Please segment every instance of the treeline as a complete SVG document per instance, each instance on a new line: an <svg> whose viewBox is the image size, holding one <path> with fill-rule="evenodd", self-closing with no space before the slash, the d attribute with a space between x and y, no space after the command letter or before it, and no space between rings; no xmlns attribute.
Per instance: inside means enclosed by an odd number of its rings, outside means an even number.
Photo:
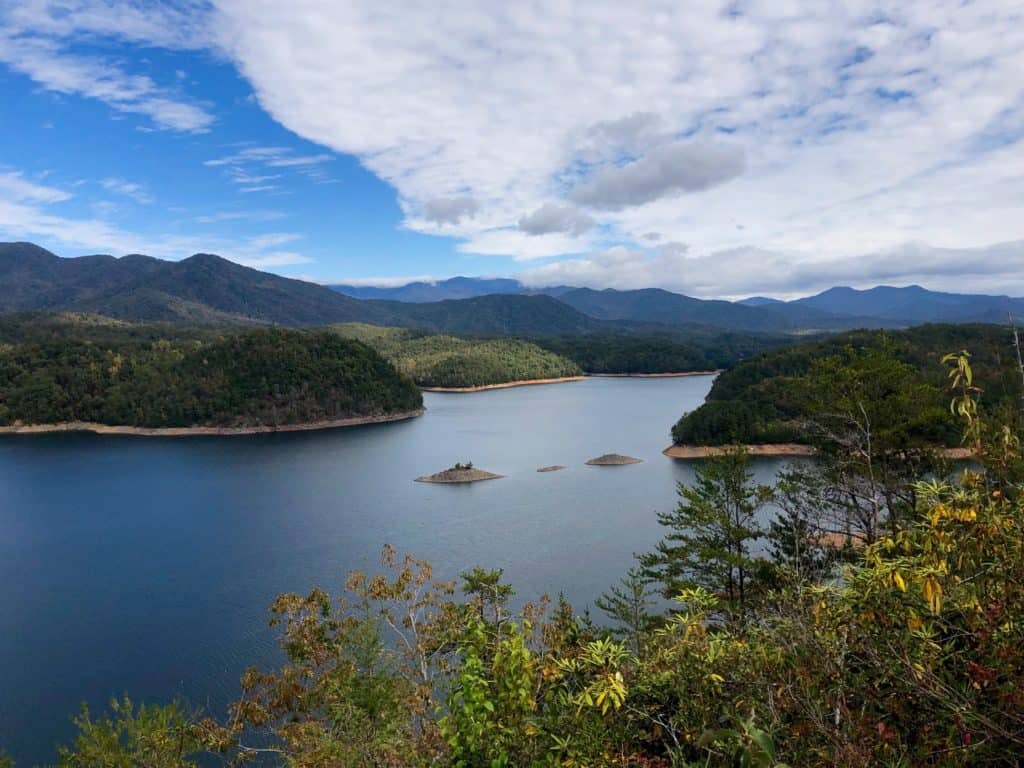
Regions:
<svg viewBox="0 0 1024 768"><path fill-rule="evenodd" d="M689 339L630 336L610 334L593 334L566 336L540 336L531 338L537 345L570 359L588 373L623 374L652 373L674 373L718 370L735 364L740 360L793 341L792 337L772 336L723 332L710 335L695 335Z"/></svg>
<svg viewBox="0 0 1024 768"><path fill-rule="evenodd" d="M273 426L394 413L421 408L422 400L418 389L368 346L332 333L283 330L256 330L224 335L205 334L203 338L150 338L159 328L97 324L87 331L75 322L76 331L68 336L63 322L6 331L9 339L20 335L21 341L0 344L0 425L58 423L76 421L150 428L205 426L230 427Z"/></svg>
<svg viewBox="0 0 1024 768"><path fill-rule="evenodd" d="M463 338L446 335L433 335L412 330L356 324L330 326L344 336L361 340L375 348L401 372L422 386L445 387L471 387L519 381L568 377L581 375L581 369L570 360L527 341L505 338Z"/></svg>
<svg viewBox="0 0 1024 768"><path fill-rule="evenodd" d="M351 573L340 601L321 590L279 596L270 611L288 661L278 670L250 670L243 676L239 698L222 720L194 713L180 705L137 707L122 699L100 718L83 711L76 741L60 752L60 766L194 766L208 753L232 766L263 759L284 766L448 766L452 768L573 767L854 768L940 766L1019 766L1024 747L1024 468L1019 428L987 418L969 357L958 353L946 358L947 398L978 461L951 481L931 454L885 445L865 451L861 425L835 421L833 432L819 437L823 460L784 472L772 487L757 484L742 448L700 465L694 483L680 487L677 508L659 515L666 536L597 603L613 626L601 627L560 599L511 608L512 591L499 570L470 569L456 582L436 581L429 565L385 548L381 573ZM874 394L865 380L872 361L857 360L849 380L838 382L821 402L841 402ZM918 383L901 379L885 394L882 412L897 414ZM655 608L658 593L674 602L666 612Z"/></svg>
<svg viewBox="0 0 1024 768"><path fill-rule="evenodd" d="M955 418L949 413L943 390L945 383L938 360L951 349L971 349L974 368L987 385L980 402L990 410L1008 406L1020 395L1020 378L1009 329L990 325L927 325L907 330L887 332L863 331L841 334L822 340L771 350L736 365L718 376L703 406L682 417L671 430L674 443L711 446L729 444L810 443L813 431L824 427L808 417L820 404L820 393L835 390L831 385L865 355L872 357L876 370L863 376L874 378L878 388L870 402L881 403L891 382L884 375L914 379L920 385L913 399L904 404L903 423L915 425L903 431L906 439L925 439L936 445L957 446L960 434Z"/></svg>

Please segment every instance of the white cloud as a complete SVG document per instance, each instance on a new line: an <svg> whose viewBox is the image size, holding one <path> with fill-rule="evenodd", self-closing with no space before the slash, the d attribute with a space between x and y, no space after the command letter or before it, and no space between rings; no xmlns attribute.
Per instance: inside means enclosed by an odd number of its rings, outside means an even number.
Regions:
<svg viewBox="0 0 1024 768"><path fill-rule="evenodd" d="M597 170L572 190L569 197L577 203L599 209L614 211L645 204L664 197L689 192L698 192L726 182L740 175L746 166L742 149L687 142L660 145L636 160L622 165L606 165Z"/></svg>
<svg viewBox="0 0 1024 768"><path fill-rule="evenodd" d="M27 180L17 171L0 172L0 240L34 240L66 255L95 252L116 254L143 253L165 259L180 259L197 252L214 252L239 263L263 269L308 263L313 260L298 251L280 249L285 245L300 239L301 235L294 233L269 233L239 237L205 233L201 235L151 234L128 231L100 218L73 217L54 212L53 208L72 196L64 191ZM100 202L89 207L101 217L113 212L111 207ZM117 179L107 179L110 187L123 187L127 183L132 192L137 192L130 183ZM210 223L226 219L213 215Z"/></svg>
<svg viewBox="0 0 1024 768"><path fill-rule="evenodd" d="M111 177L102 180L100 184L105 190L128 197L139 203L146 204L153 202L153 198L146 190L142 184L115 177Z"/></svg>
<svg viewBox="0 0 1024 768"><path fill-rule="evenodd" d="M228 180L236 184L242 185L238 191L245 193L278 190L281 183L267 184L264 182L283 179L288 172L298 173L316 183L335 183L321 166L333 160L333 156L323 153L308 155L298 155L291 148L276 146L247 146L239 150L223 156L206 160L203 164L209 167L224 167ZM266 172L266 169L277 169L281 172Z"/></svg>
<svg viewBox="0 0 1024 768"><path fill-rule="evenodd" d="M422 214L424 218L439 224L456 224L464 218L472 218L479 209L479 205L472 197L464 197L432 198L425 201L422 207Z"/></svg>
<svg viewBox="0 0 1024 768"><path fill-rule="evenodd" d="M430 4L388 9L368 0L334 3L323 0L218 0L216 12L223 46L253 87L261 106L290 130L336 151L357 155L366 167L396 187L410 229L462 238L461 251L492 253L497 242L518 258L538 257L537 237L508 234L522 215L570 195L591 205L599 228L568 239L566 253L594 250L597 236L635 246L650 231L691 243L698 252L757 247L797 258L833 259L882 250L917 238L950 248L1024 237L1024 177L989 159L1003 150L1020 158L1024 91L1024 8L1011 0L931 0L881 7L867 0L797 5L756 0L691 4L582 2L553 7L542 2L461 4L456 14ZM478 204L473 216L423 216L430 200L469 197Z"/></svg>
<svg viewBox="0 0 1024 768"><path fill-rule="evenodd" d="M71 198L70 194L62 190L38 184L25 179L21 172L11 172L0 173L0 200L6 199L10 201L24 201L36 203L53 203L65 201Z"/></svg>
<svg viewBox="0 0 1024 768"><path fill-rule="evenodd" d="M519 229L531 235L541 235L564 232L576 235L582 235L593 227L595 222L590 216L571 205L560 205L553 203L546 203L535 211L520 218L518 223Z"/></svg>
<svg viewBox="0 0 1024 768"><path fill-rule="evenodd" d="M211 224L229 221L269 221L278 220L286 217L286 213L279 211L224 211L215 213L198 216L194 219L197 223Z"/></svg>
<svg viewBox="0 0 1024 768"><path fill-rule="evenodd" d="M182 100L167 89L159 86L148 76L129 73L115 63L100 56L68 53L62 41L31 35L15 35L0 16L0 63L28 77L47 90L64 94L71 94L101 101L117 112L147 116L157 128L188 132L207 131L215 120L203 107Z"/></svg>

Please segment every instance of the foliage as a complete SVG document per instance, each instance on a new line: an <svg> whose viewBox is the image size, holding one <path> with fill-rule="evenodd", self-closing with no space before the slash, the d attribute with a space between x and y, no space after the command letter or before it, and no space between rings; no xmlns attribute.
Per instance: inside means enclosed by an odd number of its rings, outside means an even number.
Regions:
<svg viewBox="0 0 1024 768"><path fill-rule="evenodd" d="M59 750L59 768L136 768L143 765L149 768L193 768L199 764L192 759L201 749L202 741L193 715L186 712L177 704L162 706L135 705L127 697L110 702L110 713L94 720L87 706L83 705L81 714L74 719L78 734L72 747L64 747Z"/></svg>
<svg viewBox="0 0 1024 768"><path fill-rule="evenodd" d="M993 414L1004 404L1019 398L1021 385L1009 347L1010 338L1005 328L982 325L931 325L886 333L859 331L769 351L735 365L717 378L704 405L681 418L672 429L673 441L682 444L708 445L782 443L816 443L816 435L804 429L816 403L806 397L811 386L836 371L843 373L849 384L858 374L854 369L859 363L889 367L895 378L913 386L921 398L913 400L908 389L894 391L895 398L884 397L881 406L895 411L899 402L912 404L911 421L885 421L885 426L939 446L958 446L961 433L956 418L945 407L948 401L942 391L946 385L938 361L948 349L972 348L976 373L987 385L983 407Z"/></svg>
<svg viewBox="0 0 1024 768"><path fill-rule="evenodd" d="M344 336L358 339L373 346L401 372L411 377L422 387L474 387L522 380L560 378L580 375L581 371L573 362L528 342L514 339L484 339L462 338L446 335L433 335L397 328L384 328L355 324L331 326L337 332Z"/></svg>
<svg viewBox="0 0 1024 768"><path fill-rule="evenodd" d="M100 342L75 338L31 339L0 349L0 424L37 424L82 421L142 427L232 426L273 426L413 410L421 406L421 396L410 381L398 375L379 355L363 344L323 332L260 330L208 339Z"/></svg>
<svg viewBox="0 0 1024 768"><path fill-rule="evenodd" d="M620 374L699 372L723 369L751 356L794 341L791 337L773 336L751 333L718 332L711 334L704 332L689 332L675 337L631 336L597 333L569 336L539 336L532 339L539 346L570 359L587 373Z"/></svg>
<svg viewBox="0 0 1024 768"><path fill-rule="evenodd" d="M767 490L753 485L746 452L741 446L728 451L722 456L710 458L696 470L696 479L692 487L678 485L680 501L674 512L658 514L659 522L670 530L653 552L640 557L644 575L661 583L666 597L677 595L685 588L698 585L722 594L730 613L742 612L747 606L752 579L759 566L750 545L764 533L756 521L756 514L767 498Z"/></svg>

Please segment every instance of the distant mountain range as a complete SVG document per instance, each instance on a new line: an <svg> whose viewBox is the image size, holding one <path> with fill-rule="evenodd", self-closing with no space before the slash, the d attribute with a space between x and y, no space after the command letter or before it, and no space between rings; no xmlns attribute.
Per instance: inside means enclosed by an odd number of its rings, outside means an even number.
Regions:
<svg viewBox="0 0 1024 768"><path fill-rule="evenodd" d="M211 254L197 254L176 263L136 254L118 258L101 255L65 259L30 243L0 243L0 314L31 311L92 313L125 320L214 324L232 323L300 326L352 321L417 328L437 332L532 335L537 334L622 333L678 336L732 331L783 334L833 331L861 327L901 327L930 322L1006 322L1008 312L1024 318L1024 299L934 292L920 287L834 288L817 295L787 302L759 296L739 302L697 299L659 289L623 290L562 287L531 289L514 280L458 277L435 283L420 282L394 288L330 287L253 270Z"/></svg>

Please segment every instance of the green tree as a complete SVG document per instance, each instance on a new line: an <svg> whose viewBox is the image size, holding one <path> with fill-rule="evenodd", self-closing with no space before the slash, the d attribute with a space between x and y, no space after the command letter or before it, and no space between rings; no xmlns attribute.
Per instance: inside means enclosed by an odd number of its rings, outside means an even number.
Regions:
<svg viewBox="0 0 1024 768"><path fill-rule="evenodd" d="M673 597L685 588L697 585L723 594L730 613L742 613L746 607L752 575L760 568L751 553L751 544L764 534L756 520L757 513L767 499L767 489L754 485L747 453L742 447L736 447L708 460L696 470L696 480L691 488L679 483L680 502L673 512L658 514L659 523L670 530L653 552L640 556L640 562L645 576L660 583L666 597Z"/></svg>
<svg viewBox="0 0 1024 768"><path fill-rule="evenodd" d="M595 600L595 605L619 625L615 630L615 634L626 639L636 656L641 655L645 638L657 624L657 619L648 610L654 603L649 581L638 568L631 568L620 582Z"/></svg>
<svg viewBox="0 0 1024 768"><path fill-rule="evenodd" d="M74 719L78 734L72 747L61 747L58 752L60 768L191 768L198 765L193 759L202 748L200 732L193 718L176 703L163 706L135 705L127 697L110 702L110 712L94 720L87 706L83 705L81 714Z"/></svg>

